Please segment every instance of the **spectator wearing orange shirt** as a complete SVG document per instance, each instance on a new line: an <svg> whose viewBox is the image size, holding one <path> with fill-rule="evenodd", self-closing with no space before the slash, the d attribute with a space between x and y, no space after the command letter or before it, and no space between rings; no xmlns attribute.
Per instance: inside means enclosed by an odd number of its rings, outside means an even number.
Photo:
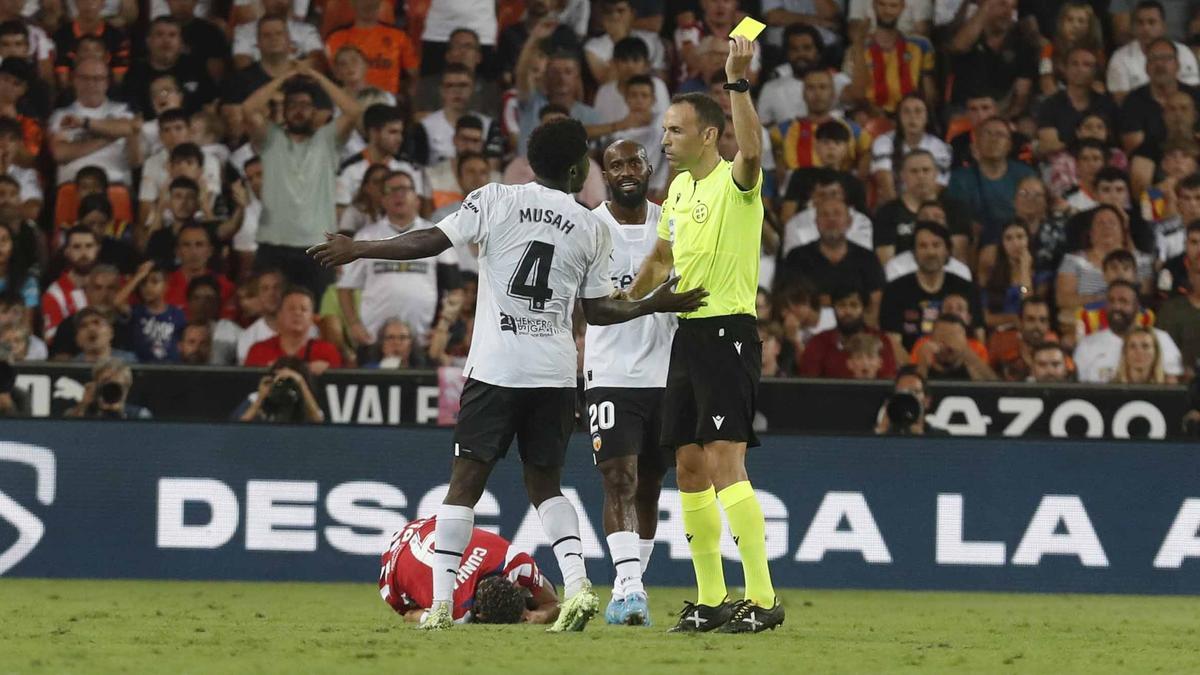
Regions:
<svg viewBox="0 0 1200 675"><path fill-rule="evenodd" d="M401 30L381 23L378 17L381 0L353 0L355 15L354 23L331 33L326 41L329 58L333 57L344 44L351 43L359 47L368 60L367 80L371 85L388 92L399 92L402 80L410 93L414 92L419 62L418 53L407 34Z"/></svg>
<svg viewBox="0 0 1200 675"><path fill-rule="evenodd" d="M73 21L62 26L53 36L56 50L55 73L57 86L61 89L69 88L71 71L77 59L81 39L90 35L101 40L109 56L109 63L114 79L119 83L128 69L130 54L130 42L126 32L108 23L102 16L103 0L75 0L76 15Z"/></svg>

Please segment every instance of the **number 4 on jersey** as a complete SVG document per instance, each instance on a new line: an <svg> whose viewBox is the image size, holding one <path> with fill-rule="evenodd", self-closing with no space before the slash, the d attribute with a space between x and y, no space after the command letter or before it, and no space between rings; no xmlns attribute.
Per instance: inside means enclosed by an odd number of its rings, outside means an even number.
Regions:
<svg viewBox="0 0 1200 675"><path fill-rule="evenodd" d="M530 241L509 284L508 292L510 296L528 299L532 310L544 312L546 303L553 295L548 283L555 249L554 245L536 240Z"/></svg>

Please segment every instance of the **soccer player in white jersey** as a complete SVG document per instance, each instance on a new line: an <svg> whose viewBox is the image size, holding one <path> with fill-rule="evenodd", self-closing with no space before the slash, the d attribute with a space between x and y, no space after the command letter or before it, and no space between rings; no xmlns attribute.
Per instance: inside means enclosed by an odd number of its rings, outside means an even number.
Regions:
<svg viewBox="0 0 1200 675"><path fill-rule="evenodd" d="M436 256L451 246L478 245L480 273L476 320L454 440L454 457L448 492L436 515L432 607L420 626L436 630L454 626L451 610L456 575L474 524L473 508L482 494L492 469L516 437L524 467L524 483L564 576L565 600L551 632L581 630L600 607L585 571L578 516L572 504L560 492L561 471L574 421L577 353L572 333L572 310L579 297L587 322L598 326L624 322L650 313L692 311L702 306L707 293L700 288L680 295L671 291L677 280L672 278L642 300L630 301L614 297L609 271L610 242L608 228L571 196L581 188L588 172L587 135L579 120L563 119L540 125L529 138L528 157L536 181L522 185L489 184L467 196L458 212L430 229L413 231L384 241L355 241L342 235L327 235L327 241L309 250L322 265L341 265L360 258L407 260Z"/></svg>
<svg viewBox="0 0 1200 675"><path fill-rule="evenodd" d="M674 463L674 452L660 444L660 412L676 319L668 314L654 314L615 326L588 326L584 352L584 381L595 462L602 476L604 491L603 523L615 571L612 598L605 614L609 624L650 625L650 616L642 576L653 548L658 516L658 501L667 467ZM630 140L618 140L607 147L602 158L603 174L612 198L592 211L609 228L612 250L609 275L616 290L623 295L631 286L644 260L653 251L662 208L646 199L652 168L645 147Z"/></svg>

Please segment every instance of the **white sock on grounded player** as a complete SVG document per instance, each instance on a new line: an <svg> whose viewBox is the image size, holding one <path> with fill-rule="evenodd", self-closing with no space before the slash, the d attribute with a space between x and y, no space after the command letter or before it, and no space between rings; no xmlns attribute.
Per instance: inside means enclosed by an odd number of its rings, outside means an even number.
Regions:
<svg viewBox="0 0 1200 675"><path fill-rule="evenodd" d="M646 570L655 545L655 540L639 539L638 543L641 572L644 576Z"/></svg>
<svg viewBox="0 0 1200 675"><path fill-rule="evenodd" d="M645 593L641 577L641 567L639 554L638 537L635 532L625 531L619 531L608 535L607 540L615 570L614 581L614 597L624 597L633 593Z"/></svg>
<svg viewBox="0 0 1200 675"><path fill-rule="evenodd" d="M571 598L581 589L586 578L578 515L573 506L564 496L559 495L543 501L537 508L544 531L549 539L564 579L565 597Z"/></svg>
<svg viewBox="0 0 1200 675"><path fill-rule="evenodd" d="M434 535L434 551L432 571L433 579L433 602L452 602L456 579L464 550L470 540L473 528L474 512L470 507L443 504L438 507Z"/></svg>

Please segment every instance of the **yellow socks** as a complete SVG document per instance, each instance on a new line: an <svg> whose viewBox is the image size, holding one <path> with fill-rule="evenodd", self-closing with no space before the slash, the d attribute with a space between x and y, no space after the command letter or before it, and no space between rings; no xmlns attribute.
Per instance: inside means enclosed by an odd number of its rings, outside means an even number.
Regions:
<svg viewBox="0 0 1200 675"><path fill-rule="evenodd" d="M745 580L745 598L766 609L775 605L775 594L770 576L765 546L765 522L761 507L749 482L743 481L726 487L717 496L724 510L741 557ZM689 533L687 506L684 502L684 521ZM697 563L697 577L699 578L699 563ZM697 550L693 547L693 557ZM719 530L719 517L716 521Z"/></svg>
<svg viewBox="0 0 1200 675"><path fill-rule="evenodd" d="M720 549L721 519L715 489L710 486L706 491L695 493L680 492L684 526L692 557L698 589L698 604L716 606L725 600L727 593L723 572ZM759 547L763 554L763 566L765 570L765 547L762 540L764 526L759 509ZM749 484L745 483L748 490Z"/></svg>

